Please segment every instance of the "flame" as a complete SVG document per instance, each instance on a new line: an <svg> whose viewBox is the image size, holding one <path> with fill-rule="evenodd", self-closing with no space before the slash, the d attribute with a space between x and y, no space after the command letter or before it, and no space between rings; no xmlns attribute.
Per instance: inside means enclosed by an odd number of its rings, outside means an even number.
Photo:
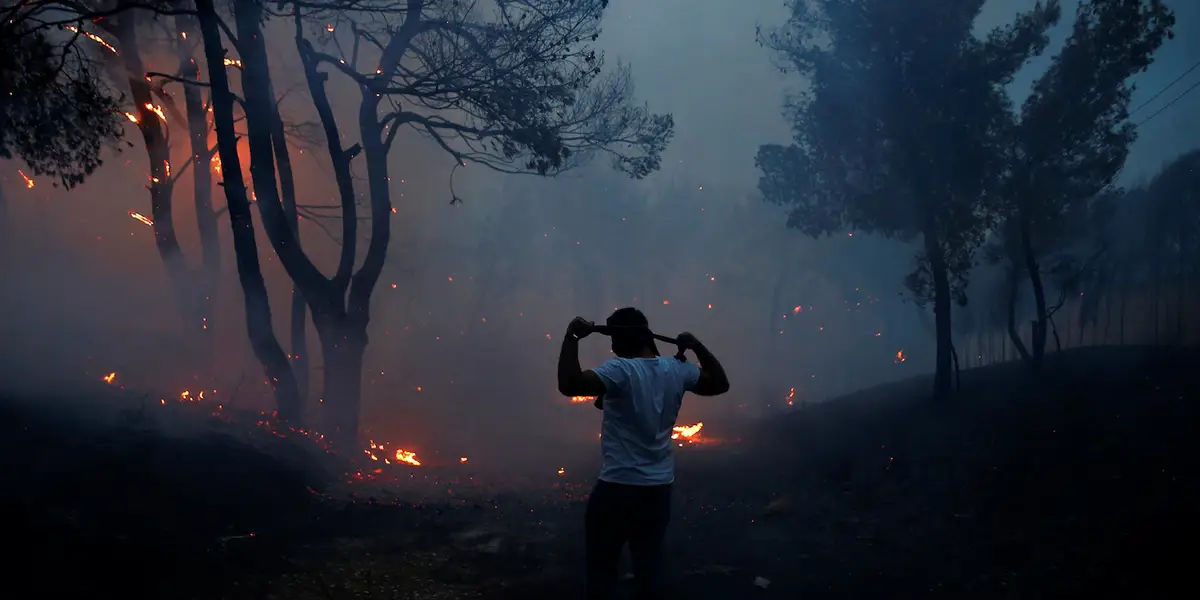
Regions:
<svg viewBox="0 0 1200 600"><path fill-rule="evenodd" d="M238 68L242 68L243 66L242 61L235 59L229 58L225 58L222 63L226 66L232 66Z"/></svg>
<svg viewBox="0 0 1200 600"><path fill-rule="evenodd" d="M22 170L18 169L18 172L25 181L27 189L32 189L35 187L35 183L33 179L26 175Z"/></svg>
<svg viewBox="0 0 1200 600"><path fill-rule="evenodd" d="M336 27L332 24L327 24L326 27L326 31L330 33L334 32Z"/></svg>
<svg viewBox="0 0 1200 600"><path fill-rule="evenodd" d="M77 27L68 25L66 29L76 33L80 33L84 36L103 46L114 54L119 54L116 48L111 45L102 38L95 34L88 32L80 32Z"/></svg>
<svg viewBox="0 0 1200 600"><path fill-rule="evenodd" d="M153 226L153 220L139 213L133 211L129 211L129 216L136 220L137 220L148 226Z"/></svg>
<svg viewBox="0 0 1200 600"><path fill-rule="evenodd" d="M129 112L125 112L124 114L128 120L135 124L139 123L139 118L134 114Z"/></svg>
<svg viewBox="0 0 1200 600"><path fill-rule="evenodd" d="M394 460L399 463L405 463L414 466L421 466L421 462L417 458L415 452L402 449L397 449L394 454ZM372 461L380 461L379 455L386 451L385 445L370 441L369 448L363 451ZM392 464L392 460L387 458L382 459L385 464Z"/></svg>
<svg viewBox="0 0 1200 600"><path fill-rule="evenodd" d="M557 471L557 473L559 476L563 476L565 473L565 468L560 467Z"/></svg>
<svg viewBox="0 0 1200 600"><path fill-rule="evenodd" d="M904 354L902 349L897 351L896 356L895 354L894 364L900 364L906 361L907 357Z"/></svg>
<svg viewBox="0 0 1200 600"><path fill-rule="evenodd" d="M165 123L167 120L164 110L159 106L155 105L151 103L145 103L145 108L153 112Z"/></svg>
<svg viewBox="0 0 1200 600"><path fill-rule="evenodd" d="M171 172L171 166L169 161L168 160L164 160L163 162L165 171L165 175L170 178Z"/></svg>
<svg viewBox="0 0 1200 600"><path fill-rule="evenodd" d="M214 173L218 175L222 175L222 165L221 160L219 154L213 154L210 164Z"/></svg>
<svg viewBox="0 0 1200 600"><path fill-rule="evenodd" d="M677 426L673 427L673 433L670 439L690 439L698 435L704 425L703 422L699 422L693 425Z"/></svg>
<svg viewBox="0 0 1200 600"><path fill-rule="evenodd" d="M108 374L101 378L107 384L112 384L116 376L116 372L111 372Z"/></svg>
<svg viewBox="0 0 1200 600"><path fill-rule="evenodd" d="M571 403L575 403L594 402L597 398L594 396L572 396L570 399Z"/></svg>
<svg viewBox="0 0 1200 600"><path fill-rule="evenodd" d="M469 459L467 458L469 457L460 457L460 460L459 458L460 463L467 463Z"/></svg>

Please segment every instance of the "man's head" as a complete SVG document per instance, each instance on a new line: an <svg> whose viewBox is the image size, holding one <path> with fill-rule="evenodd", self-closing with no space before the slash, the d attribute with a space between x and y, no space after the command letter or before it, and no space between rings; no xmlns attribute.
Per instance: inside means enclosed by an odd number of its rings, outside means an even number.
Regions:
<svg viewBox="0 0 1200 600"><path fill-rule="evenodd" d="M619 357L630 358L659 355L658 351L650 332L648 321L641 311L632 307L625 307L617 310L607 318L606 323L609 327L622 328L612 332L611 336L613 353Z"/></svg>

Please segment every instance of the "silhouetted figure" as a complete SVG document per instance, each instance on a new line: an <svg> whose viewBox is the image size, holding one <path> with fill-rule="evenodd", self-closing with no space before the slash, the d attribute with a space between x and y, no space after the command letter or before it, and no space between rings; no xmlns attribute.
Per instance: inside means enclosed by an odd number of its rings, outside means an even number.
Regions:
<svg viewBox="0 0 1200 600"><path fill-rule="evenodd" d="M608 600L617 581L620 553L627 542L631 549L637 600L659 599L666 595L662 569L662 547L670 513L670 492L674 477L672 433L685 391L710 397L728 391L729 385L725 372L714 356L690 333L681 333L677 339L681 351L690 349L696 354L699 366L659 354L645 316L636 308L621 308L606 319L615 356L595 369L583 371L578 362L578 341L596 330L594 324L578 316L569 324L562 345L558 370L559 392L566 396L597 396L596 406L604 411L601 437L603 464L586 509L585 533L588 600Z"/></svg>

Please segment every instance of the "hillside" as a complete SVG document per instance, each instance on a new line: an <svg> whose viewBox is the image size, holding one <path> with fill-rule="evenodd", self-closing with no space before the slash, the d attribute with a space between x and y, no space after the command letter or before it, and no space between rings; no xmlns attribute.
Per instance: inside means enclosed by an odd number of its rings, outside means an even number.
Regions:
<svg viewBox="0 0 1200 600"><path fill-rule="evenodd" d="M780 416L757 430L680 451L670 555L680 597L721 599L752 597L909 597L936 592L952 597L1164 596L1187 579L1196 524L1192 509L1200 498L1194 437L1200 426L1196 377L1188 375L1198 353L1130 348L1094 348L1055 356L1045 381L1034 383L1019 364L963 372L962 393L952 402L935 406L923 398L929 382L920 379L870 390ZM329 463L283 439L275 443L213 430L172 436L127 424L54 416L27 403L0 406L0 460L6 476L0 503L17 528L10 540L22 558L10 585L34 597L327 598L513 598L572 597L580 587L582 500L595 465L585 460L523 493L441 502L333 502L315 493L329 480Z"/></svg>

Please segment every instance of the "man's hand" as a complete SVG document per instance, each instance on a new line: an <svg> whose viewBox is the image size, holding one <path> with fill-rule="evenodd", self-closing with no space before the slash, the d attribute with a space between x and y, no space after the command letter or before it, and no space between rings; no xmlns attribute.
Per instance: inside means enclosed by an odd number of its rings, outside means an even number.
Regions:
<svg viewBox="0 0 1200 600"><path fill-rule="evenodd" d="M688 332L682 332L677 337L677 345L680 350L694 350L700 343L698 339L692 334Z"/></svg>
<svg viewBox="0 0 1200 600"><path fill-rule="evenodd" d="M576 339L582 339L594 332L595 327L593 322L587 320L582 317L575 317L569 324L567 328L566 334Z"/></svg>

